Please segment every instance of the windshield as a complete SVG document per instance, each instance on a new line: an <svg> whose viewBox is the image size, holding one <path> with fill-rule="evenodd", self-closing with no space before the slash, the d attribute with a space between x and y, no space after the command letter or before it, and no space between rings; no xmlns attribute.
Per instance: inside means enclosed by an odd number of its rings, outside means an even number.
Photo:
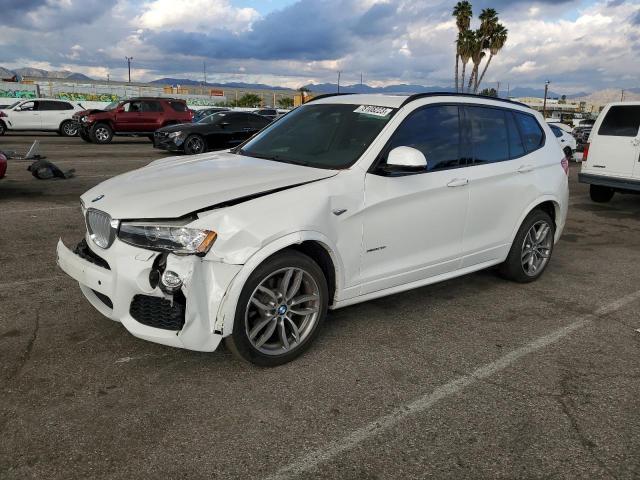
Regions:
<svg viewBox="0 0 640 480"><path fill-rule="evenodd" d="M216 121L225 116L228 112L218 112L211 114L200 119L195 123L208 124L215 123Z"/></svg>
<svg viewBox="0 0 640 480"><path fill-rule="evenodd" d="M12 109L20 103L20 101L18 101L14 103L9 106L5 107L5 109Z"/></svg>
<svg viewBox="0 0 640 480"><path fill-rule="evenodd" d="M118 106L119 102L112 102L105 106L104 109L105 111L112 110L116 108Z"/></svg>
<svg viewBox="0 0 640 480"><path fill-rule="evenodd" d="M392 117L395 112L392 108L346 104L321 104L300 106L266 128L244 145L237 153L244 155L278 161L328 169L340 169L348 167L355 163Z"/></svg>

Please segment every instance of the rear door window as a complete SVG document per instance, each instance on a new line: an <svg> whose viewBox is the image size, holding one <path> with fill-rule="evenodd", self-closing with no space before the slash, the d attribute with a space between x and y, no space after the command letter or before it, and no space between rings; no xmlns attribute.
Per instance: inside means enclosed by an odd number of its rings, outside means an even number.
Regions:
<svg viewBox="0 0 640 480"><path fill-rule="evenodd" d="M474 164L482 164L498 162L510 159L508 129L505 111L501 109L478 107L465 107L469 124L471 128L471 140L473 147Z"/></svg>
<svg viewBox="0 0 640 480"><path fill-rule="evenodd" d="M162 112L163 110L161 105L160 102L156 101L146 101L142 102L142 112Z"/></svg>
<svg viewBox="0 0 640 480"><path fill-rule="evenodd" d="M458 105L442 105L438 106L426 107L411 113L396 130L388 146L388 151L401 146L407 146L420 150L425 156L427 160L427 171L434 171L455 168L466 165L461 156L460 122Z"/></svg>
<svg viewBox="0 0 640 480"><path fill-rule="evenodd" d="M540 148L544 145L544 134L542 129L537 120L531 115L519 112L513 112L522 137L525 149L528 154Z"/></svg>
<svg viewBox="0 0 640 480"><path fill-rule="evenodd" d="M598 135L609 136L636 137L640 128L640 106L628 105L624 106L614 106L610 108L599 129Z"/></svg>
<svg viewBox="0 0 640 480"><path fill-rule="evenodd" d="M258 130L260 130L266 126L270 123L269 119L267 119L258 115L250 115L249 118L249 122L252 128Z"/></svg>
<svg viewBox="0 0 640 480"><path fill-rule="evenodd" d="M526 152L524 146L523 141L516 123L514 115L512 112L505 112L507 123L509 139L509 146L510 158L513 159L523 156Z"/></svg>
<svg viewBox="0 0 640 480"><path fill-rule="evenodd" d="M174 101L170 101L169 104L174 111L180 112L184 112L188 111L188 109L186 103L182 102Z"/></svg>

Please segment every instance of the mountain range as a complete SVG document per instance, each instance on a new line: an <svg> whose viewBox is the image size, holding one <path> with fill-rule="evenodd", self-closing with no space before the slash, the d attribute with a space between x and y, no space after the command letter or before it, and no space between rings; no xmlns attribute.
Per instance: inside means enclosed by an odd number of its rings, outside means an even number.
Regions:
<svg viewBox="0 0 640 480"><path fill-rule="evenodd" d="M380 87L374 87L364 84L340 85L340 91L344 93L396 93L407 94L451 91L451 87L433 86L426 86L414 84L397 84ZM0 78L10 78L17 74L21 76L60 79L80 81L94 80L84 74L68 71L50 71L34 68L20 68L12 70L0 67ZM601 104L620 99L620 90L608 89L594 92L582 92L566 95L567 99L584 101ZM216 83L206 82L206 87L212 87L263 90L290 91L293 89L259 83L232 82L222 83ZM544 88L514 87L507 92L502 88L499 93L501 97L544 97ZM203 83L196 80L165 77L149 82L156 85L168 85L199 86ZM330 83L312 84L303 86L316 95L337 92L338 88L337 84ZM625 100L640 100L640 88L625 89ZM551 90L547 93L549 98L560 98L562 94ZM486 84L487 89L494 86L490 84Z"/></svg>

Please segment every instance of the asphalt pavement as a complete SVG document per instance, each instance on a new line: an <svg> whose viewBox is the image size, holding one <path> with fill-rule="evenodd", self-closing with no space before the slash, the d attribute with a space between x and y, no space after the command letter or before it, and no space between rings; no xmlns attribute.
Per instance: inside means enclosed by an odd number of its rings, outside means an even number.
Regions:
<svg viewBox="0 0 640 480"><path fill-rule="evenodd" d="M42 154L63 169L76 168L75 179L38 181L26 169L28 162L10 159L7 177L0 182L0 479L144 479L148 478L239 479L372 479L593 478L632 479L640 475L640 196L616 195L610 204L593 204L584 185L577 184L578 164L571 165L571 197L568 224L544 276L534 284L520 285L502 280L491 270L331 312L318 341L304 356L285 366L266 370L240 362L224 349L211 353L197 353L157 345L134 338L119 324L103 317L88 304L73 281L55 265L55 246L59 237L72 246L84 236L78 196L101 181L168 155L153 149L148 139L118 138L109 146L90 145L77 138L37 134L0 136L0 150L25 151L34 139L40 139Z"/></svg>

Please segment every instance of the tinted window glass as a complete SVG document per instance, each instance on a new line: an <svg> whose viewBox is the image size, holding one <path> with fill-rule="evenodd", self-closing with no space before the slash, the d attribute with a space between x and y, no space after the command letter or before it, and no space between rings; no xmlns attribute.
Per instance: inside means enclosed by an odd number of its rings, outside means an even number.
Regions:
<svg viewBox="0 0 640 480"><path fill-rule="evenodd" d="M391 139L388 150L401 146L409 146L419 150L427 157L427 171L441 170L458 167L465 162L461 162L460 143L459 112L457 106L435 106L421 109L409 115L398 128Z"/></svg>
<svg viewBox="0 0 640 480"><path fill-rule="evenodd" d="M507 123L509 138L509 157L513 159L521 156L525 154L525 150L521 136L515 121L514 114L511 112L505 112Z"/></svg>
<svg viewBox="0 0 640 480"><path fill-rule="evenodd" d="M505 113L502 109L497 109L478 107L466 107L467 116L471 129L471 139L473 147L474 157L474 164L492 163L507 160L509 157L509 147L508 132Z"/></svg>
<svg viewBox="0 0 640 480"><path fill-rule="evenodd" d="M162 112L163 110L161 105L160 102L154 101L144 101L146 102L142 102L142 111L145 112Z"/></svg>
<svg viewBox="0 0 640 480"><path fill-rule="evenodd" d="M559 138L562 137L562 132L559 127L554 126L550 126L551 129L555 136Z"/></svg>
<svg viewBox="0 0 640 480"><path fill-rule="evenodd" d="M249 122L252 128L258 130L262 129L270 123L270 120L266 118L256 115L251 115L249 118Z"/></svg>
<svg viewBox="0 0 640 480"><path fill-rule="evenodd" d="M30 111L37 110L37 103L35 102L26 102L21 105L20 106L21 111Z"/></svg>
<svg viewBox="0 0 640 480"><path fill-rule="evenodd" d="M170 101L169 103L173 110L175 111L182 112L186 112L188 109L186 103L174 101Z"/></svg>
<svg viewBox="0 0 640 480"><path fill-rule="evenodd" d="M633 137L637 136L640 126L640 106L614 106L610 108L598 132L599 135Z"/></svg>
<svg viewBox="0 0 640 480"><path fill-rule="evenodd" d="M536 119L532 116L524 113L514 112L515 117L527 152L531 152L541 147L544 141L544 135L542 130Z"/></svg>

